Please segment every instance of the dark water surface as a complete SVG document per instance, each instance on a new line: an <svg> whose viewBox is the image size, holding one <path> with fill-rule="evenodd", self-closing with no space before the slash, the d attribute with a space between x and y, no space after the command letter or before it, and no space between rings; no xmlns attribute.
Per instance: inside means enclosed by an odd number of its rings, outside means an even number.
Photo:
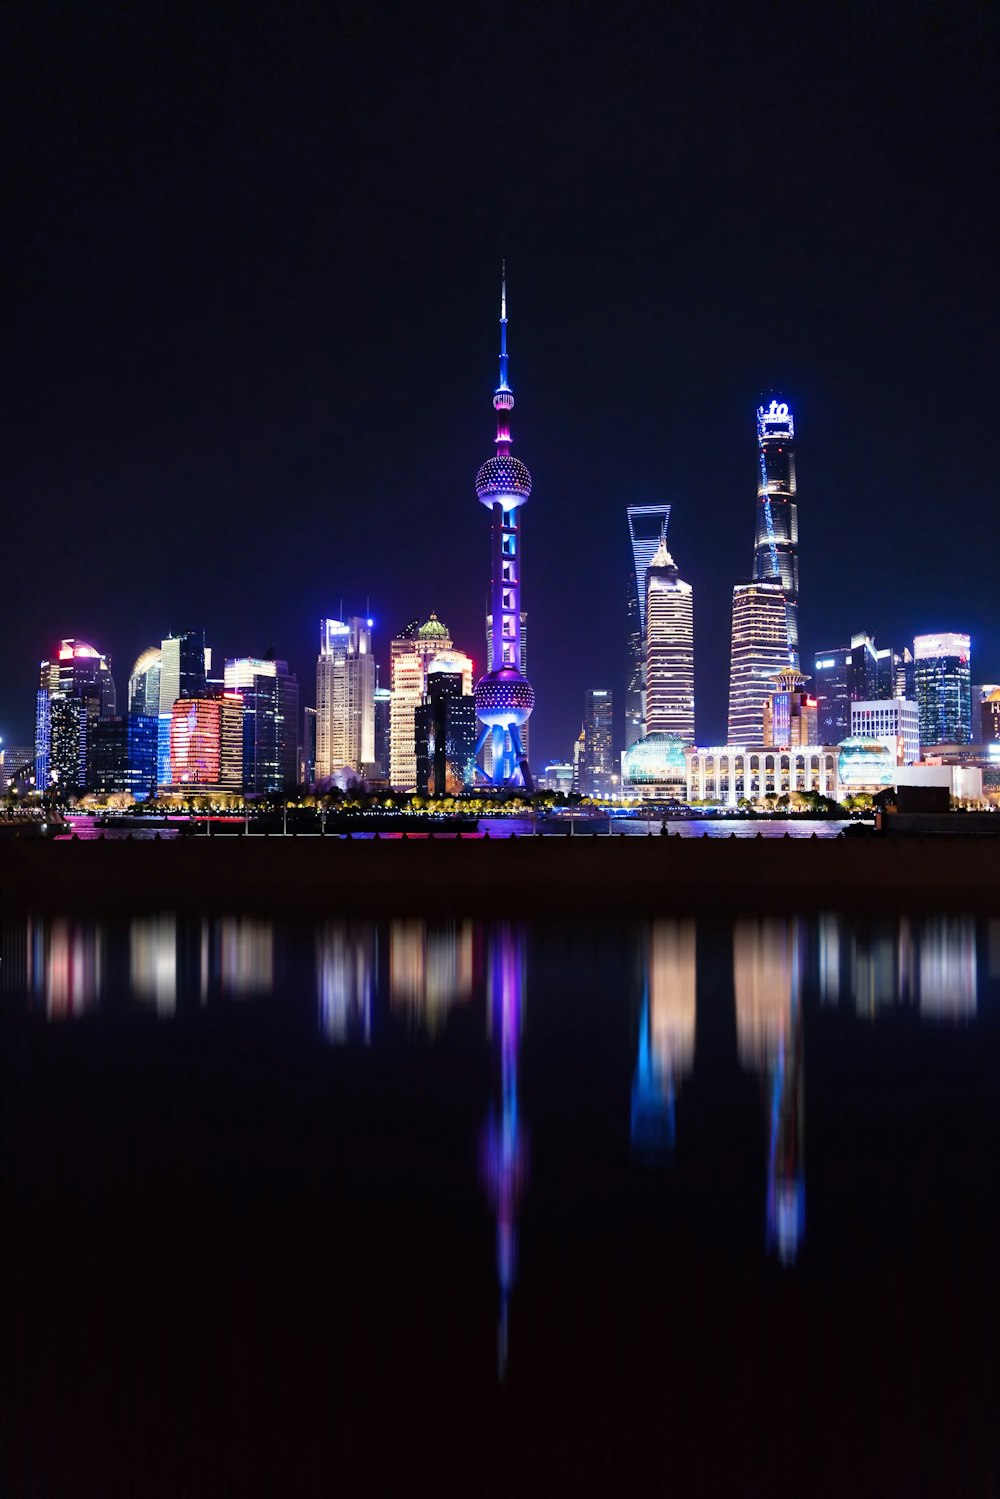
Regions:
<svg viewBox="0 0 1000 1499"><path fill-rule="evenodd" d="M192 920L166 915L116 923L47 918L3 924L0 972L0 1103L3 1203L3 1468L11 1495L793 1494L986 1495L997 1493L1000 1332L1000 922L962 916L528 925L458 921L276 923L244 918Z"/></svg>

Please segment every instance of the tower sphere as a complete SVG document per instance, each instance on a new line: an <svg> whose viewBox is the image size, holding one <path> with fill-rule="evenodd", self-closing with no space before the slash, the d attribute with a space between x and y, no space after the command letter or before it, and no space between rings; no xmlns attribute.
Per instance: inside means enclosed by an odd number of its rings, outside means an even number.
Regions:
<svg viewBox="0 0 1000 1499"><path fill-rule="evenodd" d="M531 478L529 470L520 460L509 454L498 454L486 460L476 475L476 491L481 502L490 508L499 501L505 512L523 504L531 494Z"/></svg>
<svg viewBox="0 0 1000 1499"><path fill-rule="evenodd" d="M484 675L476 685L474 692L477 717L484 725L504 729L512 725L522 726L529 718L535 703L535 693L529 682L514 667L501 667Z"/></svg>

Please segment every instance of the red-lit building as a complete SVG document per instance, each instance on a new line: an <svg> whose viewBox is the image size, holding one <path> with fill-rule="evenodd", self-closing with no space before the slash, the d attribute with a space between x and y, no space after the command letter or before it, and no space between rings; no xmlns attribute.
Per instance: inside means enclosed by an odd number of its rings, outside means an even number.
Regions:
<svg viewBox="0 0 1000 1499"><path fill-rule="evenodd" d="M219 697L179 698L173 705L170 730L170 771L171 789L196 792L240 792L243 787L243 701L238 693L226 693Z"/></svg>

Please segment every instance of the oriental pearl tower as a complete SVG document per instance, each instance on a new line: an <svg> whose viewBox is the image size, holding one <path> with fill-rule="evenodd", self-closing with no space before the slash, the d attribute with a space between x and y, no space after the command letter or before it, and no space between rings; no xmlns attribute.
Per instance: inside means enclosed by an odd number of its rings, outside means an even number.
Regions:
<svg viewBox="0 0 1000 1499"><path fill-rule="evenodd" d="M492 400L497 413L496 453L483 464L476 477L477 498L490 510L492 518L492 623L491 656L493 667L475 686L475 708L482 727L476 746L476 756L492 735L492 783L498 787L520 785L533 792L533 782L519 732L528 719L534 706L534 690L521 672L520 603L521 549L518 513L531 494L531 476L526 466L511 454L510 414L515 402L508 380L505 263L502 274L500 329L500 379Z"/></svg>

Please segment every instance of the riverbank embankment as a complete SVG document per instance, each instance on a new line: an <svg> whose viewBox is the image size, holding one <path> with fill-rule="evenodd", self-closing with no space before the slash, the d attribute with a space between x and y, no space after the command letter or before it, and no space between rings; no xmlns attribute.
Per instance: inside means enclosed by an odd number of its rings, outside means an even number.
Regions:
<svg viewBox="0 0 1000 1499"><path fill-rule="evenodd" d="M647 838L373 839L298 838L240 838L183 840L7 841L0 846L0 896L4 908L101 915L138 910L253 911L292 915L510 915L581 914L621 916L680 912L731 914L752 911L969 909L1000 912L1000 839L933 837L830 839L682 838L653 835Z"/></svg>

